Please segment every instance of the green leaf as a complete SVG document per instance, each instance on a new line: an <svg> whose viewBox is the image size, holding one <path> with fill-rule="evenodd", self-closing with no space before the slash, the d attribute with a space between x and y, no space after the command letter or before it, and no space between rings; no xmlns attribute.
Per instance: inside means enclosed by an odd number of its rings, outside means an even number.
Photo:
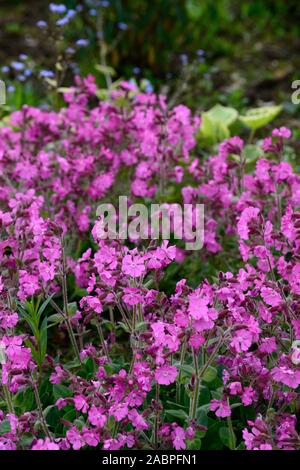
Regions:
<svg viewBox="0 0 300 470"><path fill-rule="evenodd" d="M40 339L41 357L41 365L42 365L46 354L47 346L47 317L45 317L42 323L40 331Z"/></svg>
<svg viewBox="0 0 300 470"><path fill-rule="evenodd" d="M118 326L124 330L124 331L128 333L130 332L128 326L123 322L118 322Z"/></svg>
<svg viewBox="0 0 300 470"><path fill-rule="evenodd" d="M40 320L41 316L45 310L49 303L51 301L54 294L53 294L47 298L43 303L38 310L38 317Z"/></svg>
<svg viewBox="0 0 300 470"><path fill-rule="evenodd" d="M30 339L26 339L24 342L25 345L31 349L31 353L34 359L38 364L39 361L39 356L38 352L35 347L35 346L31 341Z"/></svg>
<svg viewBox="0 0 300 470"><path fill-rule="evenodd" d="M55 406L56 405L50 405L46 407L43 412L44 417L46 418L49 413Z"/></svg>
<svg viewBox="0 0 300 470"><path fill-rule="evenodd" d="M188 441L187 439L187 449L190 450L200 450L201 448L201 439L199 438L195 438L191 441Z"/></svg>
<svg viewBox="0 0 300 470"><path fill-rule="evenodd" d="M63 398L68 397L72 395L72 393L69 389L69 388L61 384L54 384L53 387L53 394L55 401L59 399L59 398Z"/></svg>
<svg viewBox="0 0 300 470"><path fill-rule="evenodd" d="M228 127L235 122L238 117L238 112L233 108L229 107L225 107L219 104L217 104L207 112L207 113L211 119L211 120L216 121L220 123L222 123L227 127Z"/></svg>
<svg viewBox="0 0 300 470"><path fill-rule="evenodd" d="M225 139L230 137L229 126L236 120L238 115L237 111L232 108L226 108L220 105L216 105L210 110L206 112L201 114L201 124L199 133L199 137L203 139L205 144L212 145Z"/></svg>
<svg viewBox="0 0 300 470"><path fill-rule="evenodd" d="M68 315L71 317L75 315L77 310L77 303L75 302L70 302L72 303L68 303L67 309L68 311Z"/></svg>
<svg viewBox="0 0 300 470"><path fill-rule="evenodd" d="M211 366L209 366L206 370L203 376L203 380L206 382L212 382L217 376L217 369Z"/></svg>
<svg viewBox="0 0 300 470"><path fill-rule="evenodd" d="M185 408L185 406L178 403L167 400L166 402L168 405L177 406L179 408Z"/></svg>
<svg viewBox="0 0 300 470"><path fill-rule="evenodd" d="M98 64L96 66L95 64L95 69L104 75L108 75L113 77L114 76L116 75L116 71L111 67L110 66L106 66Z"/></svg>
<svg viewBox="0 0 300 470"><path fill-rule="evenodd" d="M2 435L10 432L11 431L10 424L8 420L3 420L0 424L0 435Z"/></svg>
<svg viewBox="0 0 300 470"><path fill-rule="evenodd" d="M31 411L36 405L34 395L34 393L31 387L26 387L26 388L19 390L15 398L15 405L25 411Z"/></svg>
<svg viewBox="0 0 300 470"><path fill-rule="evenodd" d="M187 375L190 376L194 374L195 374L195 368L193 366L186 364L180 364L175 363L176 367Z"/></svg>
<svg viewBox="0 0 300 470"><path fill-rule="evenodd" d="M64 319L62 315L60 314L53 314L49 316L48 319L49 324L48 327L49 328L64 321Z"/></svg>
<svg viewBox="0 0 300 470"><path fill-rule="evenodd" d="M246 163L250 163L255 162L258 158L262 156L262 152L261 148L257 145L253 145L249 144L245 146L243 152L246 162Z"/></svg>
<svg viewBox="0 0 300 470"><path fill-rule="evenodd" d="M203 405L197 409L196 416L198 426L199 425L207 426L208 422L208 416L207 416L210 406L210 404L205 404L207 405Z"/></svg>
<svg viewBox="0 0 300 470"><path fill-rule="evenodd" d="M186 7L188 15L192 20L199 20L202 14L202 8L200 3L196 0L188 0L186 3Z"/></svg>
<svg viewBox="0 0 300 470"><path fill-rule="evenodd" d="M232 450L235 449L236 445L236 438L234 432L232 435L228 427L221 427L219 430L219 434L221 442L227 447Z"/></svg>
<svg viewBox="0 0 300 470"><path fill-rule="evenodd" d="M169 416L184 420L186 420L188 419L188 415L184 410L180 410L173 409L169 410L165 410L165 413Z"/></svg>
<svg viewBox="0 0 300 470"><path fill-rule="evenodd" d="M71 93L75 92L74 91L74 88L70 87L60 87L56 90L60 93L66 94Z"/></svg>
<svg viewBox="0 0 300 470"><path fill-rule="evenodd" d="M138 323L137 323L136 327L136 331L142 331L147 329L148 323L149 322L143 321Z"/></svg>
<svg viewBox="0 0 300 470"><path fill-rule="evenodd" d="M282 109L282 106L267 106L263 107L250 109L244 116L239 116L239 118L246 126L250 128L254 131L268 124L275 119Z"/></svg>

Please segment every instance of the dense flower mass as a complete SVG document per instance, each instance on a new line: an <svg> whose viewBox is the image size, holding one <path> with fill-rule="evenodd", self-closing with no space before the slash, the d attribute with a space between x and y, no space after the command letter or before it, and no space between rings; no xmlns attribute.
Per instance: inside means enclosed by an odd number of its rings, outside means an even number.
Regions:
<svg viewBox="0 0 300 470"><path fill-rule="evenodd" d="M243 140L236 136L221 143L215 156L199 157L197 134L201 121L184 106L169 109L164 98L153 94L141 94L130 84L123 82L106 101L99 101L93 77L76 80L76 86L65 95L65 107L56 112L27 107L11 115L8 123L0 129L0 345L1 379L0 449L58 450L90 448L119 449L175 449L222 448L258 450L300 450L299 423L300 343L300 178L285 156L285 146L292 132L284 127L274 130L262 143L260 156L255 163L246 161ZM99 237L96 209L100 201L113 201L121 194L127 194L130 201L200 203L205 205L205 241L201 252L189 252L178 243L161 240L110 240ZM203 266L211 266L211 272L195 284L193 274ZM215 261L221 252L228 267L220 269ZM167 284L172 275L176 284Z"/></svg>

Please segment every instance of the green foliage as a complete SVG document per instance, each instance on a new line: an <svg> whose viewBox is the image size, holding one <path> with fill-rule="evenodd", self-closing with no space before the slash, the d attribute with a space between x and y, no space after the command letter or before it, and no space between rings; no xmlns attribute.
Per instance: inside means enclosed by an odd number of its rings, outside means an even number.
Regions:
<svg viewBox="0 0 300 470"><path fill-rule="evenodd" d="M236 446L236 438L234 432L228 427L224 427L226 426L219 428L219 434L221 442L227 447L231 450L234 450Z"/></svg>
<svg viewBox="0 0 300 470"><path fill-rule="evenodd" d="M33 357L36 361L41 372L44 361L46 355L47 345L47 331L48 321L47 316L42 317L45 310L51 299L51 297L49 298L41 304L41 299L40 297L36 300L33 298L29 301L24 302L23 304L19 303L18 305L18 309L20 317L28 324L34 337L35 341L31 339L27 339L25 343L31 350Z"/></svg>
<svg viewBox="0 0 300 470"><path fill-rule="evenodd" d="M238 120L253 132L270 123L275 119L282 109L282 106L265 106L248 110L245 115L239 114L237 110L231 107L225 107L219 104L218 104L206 112L202 113L201 118L201 126L199 132L199 140L201 143L210 147L218 143L231 136L231 126ZM247 155L246 159L249 161L253 161L259 156L258 147L253 145L249 145L246 150Z"/></svg>
<svg viewBox="0 0 300 470"><path fill-rule="evenodd" d="M275 119L282 109L282 106L265 106L258 108L250 109L244 116L240 115L239 118L242 122L244 124L252 130L255 131L262 127L263 127L271 122Z"/></svg>

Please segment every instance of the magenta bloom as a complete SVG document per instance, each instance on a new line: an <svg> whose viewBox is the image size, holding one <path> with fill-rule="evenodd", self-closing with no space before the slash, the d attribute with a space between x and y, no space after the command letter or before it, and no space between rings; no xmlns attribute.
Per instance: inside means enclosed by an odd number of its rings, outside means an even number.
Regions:
<svg viewBox="0 0 300 470"><path fill-rule="evenodd" d="M84 397L85 396L79 395L75 396L74 397L74 403L76 410L80 411L81 409L83 413L86 413L89 407L89 406Z"/></svg>
<svg viewBox="0 0 300 470"><path fill-rule="evenodd" d="M211 411L215 411L216 415L217 416L222 418L227 417L231 415L231 411L230 407L225 399L220 400L214 399L210 401L210 409Z"/></svg>
<svg viewBox="0 0 300 470"><path fill-rule="evenodd" d="M272 369L272 375L273 379L277 382L281 382L286 385L292 388L296 389L300 384L300 370L294 370L290 369L286 366L282 366L280 367L276 367Z"/></svg>
<svg viewBox="0 0 300 470"><path fill-rule="evenodd" d="M139 256L125 255L122 262L122 269L123 273L135 278L139 277L145 273L145 266L143 257Z"/></svg>
<svg viewBox="0 0 300 470"><path fill-rule="evenodd" d="M172 439L173 445L176 450L179 450L186 449L186 444L185 442L186 436L185 432L183 428L179 426L176 426L172 432Z"/></svg>
<svg viewBox="0 0 300 470"><path fill-rule="evenodd" d="M60 450L60 449L59 445L52 441L47 437L44 439L38 439L36 443L33 445L31 449L34 450Z"/></svg>
<svg viewBox="0 0 300 470"><path fill-rule="evenodd" d="M88 414L88 418L91 424L98 427L103 427L105 424L107 420L107 418L104 414L102 410L93 405L91 409L89 410Z"/></svg>
<svg viewBox="0 0 300 470"><path fill-rule="evenodd" d="M125 303L131 306L137 305L137 304L142 302L143 300L143 298L138 288L125 288L124 291L124 295L123 293L122 299Z"/></svg>
<svg viewBox="0 0 300 470"><path fill-rule="evenodd" d="M189 312L192 317L193 318L197 320L204 319L202 320L209 321L208 310L207 304L208 306L209 300L206 298L200 298L200 296L196 294L191 294L189 297Z"/></svg>
<svg viewBox="0 0 300 470"><path fill-rule="evenodd" d="M273 307L276 307L280 305L282 301L282 299L279 293L277 293L274 289L267 287L263 287L261 290L261 295L264 301L269 305Z"/></svg>
<svg viewBox="0 0 300 470"><path fill-rule="evenodd" d="M155 374L155 378L159 384L164 385L168 385L172 383L176 380L178 373L177 368L174 366L170 366L164 365L156 370Z"/></svg>
<svg viewBox="0 0 300 470"><path fill-rule="evenodd" d="M244 210L238 220L237 229L239 235L242 240L248 240L249 238L249 223L258 219L258 215L260 211L258 208L250 207L245 209Z"/></svg>

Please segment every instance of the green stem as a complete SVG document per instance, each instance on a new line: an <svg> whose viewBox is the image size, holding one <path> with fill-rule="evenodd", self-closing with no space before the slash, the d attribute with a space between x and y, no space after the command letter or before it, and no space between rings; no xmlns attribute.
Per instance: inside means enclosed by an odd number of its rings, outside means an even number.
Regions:
<svg viewBox="0 0 300 470"><path fill-rule="evenodd" d="M7 386L7 385L2 384L5 399L9 413L15 414L14 409L14 408L10 392Z"/></svg>
<svg viewBox="0 0 300 470"><path fill-rule="evenodd" d="M159 414L157 410L155 412L154 431L154 435L153 442L156 449L158 445L158 437L159 419ZM155 397L157 405L159 404L159 384L157 383L156 382Z"/></svg>
<svg viewBox="0 0 300 470"><path fill-rule="evenodd" d="M100 340L100 342L106 357L109 363L111 363L112 362L110 357L109 354L107 347L102 330L102 328L99 322L97 321L96 320L96 325Z"/></svg>
<svg viewBox="0 0 300 470"><path fill-rule="evenodd" d="M198 353L197 355L194 349L193 350L193 359L195 370L195 385L194 392L192 396L191 406L190 413L190 419L192 420L196 418L197 409L199 400L200 386L201 381L199 375L199 374Z"/></svg>
<svg viewBox="0 0 300 470"><path fill-rule="evenodd" d="M199 374L199 378L202 378L205 372L209 366L210 366L214 359L223 341L223 339L222 335L217 343L217 344L209 358L207 362L203 366L200 370Z"/></svg>
<svg viewBox="0 0 300 470"><path fill-rule="evenodd" d="M62 267L63 271L62 276L62 282L63 300L66 324L70 338L76 357L80 364L81 364L80 354L70 320L68 312L68 306L67 287L66 270L67 272L66 263L66 259L64 245L63 239L61 243L62 253Z"/></svg>
<svg viewBox="0 0 300 470"><path fill-rule="evenodd" d="M52 440L52 438L50 432L49 432L47 424L44 417L43 410L39 395L38 389L36 384L34 378L32 378L32 382L35 398L41 423L43 430L46 436L51 440Z"/></svg>
<svg viewBox="0 0 300 470"><path fill-rule="evenodd" d="M232 423L231 417L229 416L227 417L227 421L230 437L230 448L231 450L235 450L236 446L236 439Z"/></svg>
<svg viewBox="0 0 300 470"><path fill-rule="evenodd" d="M182 367L184 362L186 351L186 338L185 338L181 348L180 361L180 365L178 379L176 382L176 402L179 403L180 403L181 390L181 385Z"/></svg>
<svg viewBox="0 0 300 470"><path fill-rule="evenodd" d="M58 313L62 316L62 318L65 322L70 340L75 354L77 359L81 363L80 355L72 327L69 320L66 315L55 302L56 301L50 300L50 304L56 311Z"/></svg>

